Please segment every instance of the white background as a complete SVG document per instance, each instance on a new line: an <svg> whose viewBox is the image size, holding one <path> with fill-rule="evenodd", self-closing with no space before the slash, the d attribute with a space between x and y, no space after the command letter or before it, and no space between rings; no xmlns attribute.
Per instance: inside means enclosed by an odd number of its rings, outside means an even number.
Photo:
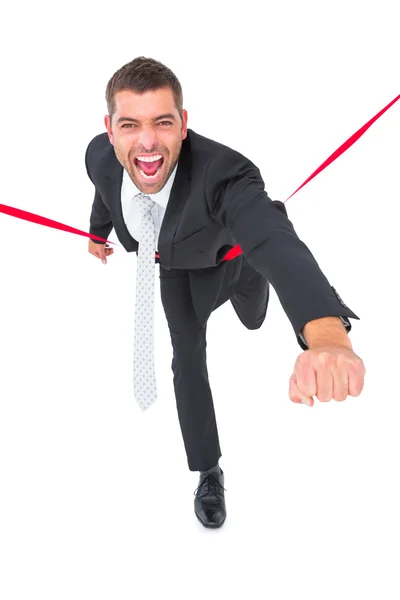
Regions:
<svg viewBox="0 0 400 600"><path fill-rule="evenodd" d="M1 251L0 256L0 595L3 600L91 600L236 598L317 599L399 598L399 464L398 307L398 230L400 105L399 101L345 154L285 204L299 237L308 245L331 284L361 320L352 322L351 341L368 369L361 396L310 408L289 402L289 378L301 349L273 289L265 325L258 331L245 330L229 302L213 313L208 325L208 364L222 448L228 518L222 530L205 530L194 516L193 504L198 475L188 469L176 413L171 370L172 349L157 285L156 304L156 359L159 400L144 414L132 398L132 362L136 256L118 247L106 266L87 253L87 239L0 214ZM85 172L84 153L91 138L104 130L105 86L115 70L138 55L151 56L169 66L181 81L191 129L239 150L259 166L271 198L284 200L333 151L400 92L398 74L399 44L395 2L208 2L115 2L23 3L3 9L1 44L1 203L25 209L87 231L94 189Z"/></svg>

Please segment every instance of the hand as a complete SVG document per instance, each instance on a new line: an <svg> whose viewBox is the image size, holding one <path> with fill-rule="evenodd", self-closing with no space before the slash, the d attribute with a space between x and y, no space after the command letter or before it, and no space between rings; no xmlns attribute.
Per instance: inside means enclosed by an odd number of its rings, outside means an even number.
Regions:
<svg viewBox="0 0 400 600"><path fill-rule="evenodd" d="M366 370L362 359L349 348L326 346L307 350L298 356L289 384L289 396L291 401L295 403L302 403L312 407L314 403L313 396L317 397L321 402L329 402L332 398L337 401L343 401L349 396L358 396L363 388Z"/></svg>
<svg viewBox="0 0 400 600"><path fill-rule="evenodd" d="M94 256L102 260L103 264L107 264L107 260L106 257L114 253L114 249L107 245L102 243L96 243L91 239L89 239L88 251Z"/></svg>

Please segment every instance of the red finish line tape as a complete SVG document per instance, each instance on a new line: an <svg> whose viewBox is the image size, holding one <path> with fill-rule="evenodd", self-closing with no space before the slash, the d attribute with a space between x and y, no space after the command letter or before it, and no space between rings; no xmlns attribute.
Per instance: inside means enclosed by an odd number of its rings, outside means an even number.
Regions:
<svg viewBox="0 0 400 600"><path fill-rule="evenodd" d="M119 244L80 230L64 224L30 212L2 204L0 204L0 212L8 215L35 223L75 234L80 235L118 246ZM396 102L400 99L400 94L373 117L337 149L297 188L284 202L291 198L296 193L355 143L371 126L375 121L379 118ZM230 250L229 256L233 255L236 256L242 252L239 245L236 246Z"/></svg>
<svg viewBox="0 0 400 600"><path fill-rule="evenodd" d="M107 243L115 244L105 239L69 226L64 224L39 215L6 205L0 204L0 212L18 218L22 219L45 226L51 227L57 229L71 233L88 237Z"/></svg>
<svg viewBox="0 0 400 600"><path fill-rule="evenodd" d="M353 145L371 126L376 120L380 117L396 102L400 99L400 94L395 99L390 102L387 106L380 111L347 140L324 161L290 196L285 201L285 202L289 199L310 181Z"/></svg>

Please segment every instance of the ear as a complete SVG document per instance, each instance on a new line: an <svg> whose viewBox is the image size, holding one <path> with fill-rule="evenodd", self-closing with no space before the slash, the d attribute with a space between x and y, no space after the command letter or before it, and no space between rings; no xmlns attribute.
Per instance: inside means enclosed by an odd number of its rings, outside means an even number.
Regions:
<svg viewBox="0 0 400 600"><path fill-rule="evenodd" d="M187 110L184 109L182 112L182 140L184 140L187 136L187 127L188 115Z"/></svg>
<svg viewBox="0 0 400 600"><path fill-rule="evenodd" d="M105 127L106 127L110 143L113 144L113 137L111 127L111 120L109 115L105 115L104 119Z"/></svg>

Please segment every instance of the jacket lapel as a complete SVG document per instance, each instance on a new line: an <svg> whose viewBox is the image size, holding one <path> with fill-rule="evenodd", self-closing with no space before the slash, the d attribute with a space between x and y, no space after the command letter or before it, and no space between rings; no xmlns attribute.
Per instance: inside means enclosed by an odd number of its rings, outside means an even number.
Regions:
<svg viewBox="0 0 400 600"><path fill-rule="evenodd" d="M104 183L106 192L106 199L108 203L112 217L115 230L119 239L128 252L138 250L138 242L132 237L127 228L123 217L121 199L121 190L123 175L123 167L116 157L113 147L112 149L110 161L107 169Z"/></svg>
<svg viewBox="0 0 400 600"><path fill-rule="evenodd" d="M158 248L160 256L161 266L169 271L172 267L173 245L173 240L184 204L188 199L190 191L191 177L191 164L190 135L188 131L188 136L183 140L176 174L160 230Z"/></svg>

